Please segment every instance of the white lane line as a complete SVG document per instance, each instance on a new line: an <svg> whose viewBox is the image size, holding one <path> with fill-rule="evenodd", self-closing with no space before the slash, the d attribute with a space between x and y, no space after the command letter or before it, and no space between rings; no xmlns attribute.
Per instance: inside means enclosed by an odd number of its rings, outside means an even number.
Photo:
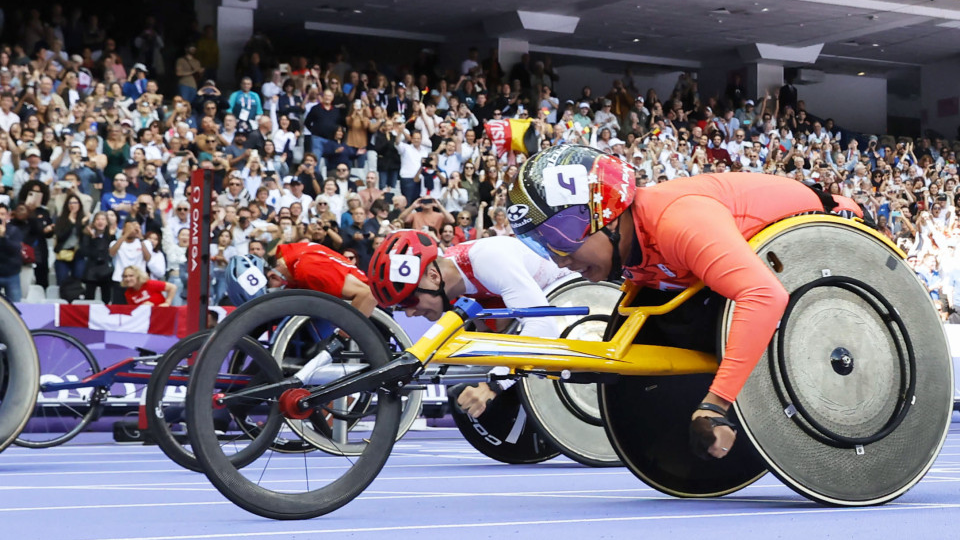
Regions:
<svg viewBox="0 0 960 540"><path fill-rule="evenodd" d="M154 463L173 464L168 458L152 460L128 460L114 461L106 460L75 462L71 461L53 462L44 462L40 464L33 462L15 462L1 461L0 466L5 468L16 466L34 466L41 465L45 467L55 465L102 465L106 464L125 465L135 463ZM454 467L487 467L496 466L507 467L508 465L483 457L484 463L442 463L428 464L420 463L398 464L388 464L384 466L385 469L394 468L432 468L441 467L445 468ZM274 463L286 461L303 463L303 458L286 455L275 455L270 461ZM569 465L582 467L571 460L570 462L556 462L556 464ZM186 471L186 469L175 467L169 470ZM15 473L0 473L1 476ZM334 456L327 459L338 459Z"/></svg>
<svg viewBox="0 0 960 540"><path fill-rule="evenodd" d="M100 540L197 540L221 538L280 537L288 538L292 535L308 535L400 531L411 531L465 529L477 529L498 527L539 526L550 525L637 522L667 520L681 520L778 516L788 516L845 513L864 513L891 512L905 510L955 508L960 507L960 503L948 505L931 505L922 507L888 506L853 508L819 508L809 509L721 513L715 514L705 513L670 515L654 515L596 518L492 522L482 523L430 524L376 527L312 529L260 532L237 532L189 535L126 537Z"/></svg>
<svg viewBox="0 0 960 540"><path fill-rule="evenodd" d="M613 495L613 493L634 493L655 491L650 488L640 488L636 489L560 491L524 492L499 492L485 493L463 492L430 492L420 493L398 492L370 492L357 498L357 500L393 500L447 498L474 498L478 497L505 498L521 497L528 498L574 498L597 499L651 500L675 500L675 498L660 494L654 496L628 495ZM33 507L0 508L0 513L39 511L53 511L155 507L166 507L173 506L226 504L230 501L207 501L194 503L186 502L164 503L137 503L55 506ZM738 497L727 499L742 502L761 503L782 502L799 502L803 499L753 499ZM214 491L211 487L208 491Z"/></svg>
<svg viewBox="0 0 960 540"><path fill-rule="evenodd" d="M540 498L575 498L598 499L651 500L677 500L672 497L664 495L645 496L607 495L603 494L657 492L652 488L644 488L518 492L417 492L419 493L368 490L356 500L391 500L445 498L474 498L481 497L504 498L511 497ZM160 488L155 485L133 486L87 486L51 486L43 488L51 490L74 489L95 489L104 491L197 492L216 493L215 489L208 485L204 488L170 487ZM146 507L153 506L158 507L190 503L156 503L106 504L99 505L0 508L0 513L81 509L108 509ZM772 499L751 499L742 497L725 497L726 501L766 503L776 502ZM798 496L794 499L776 499L780 502L800 502L804 500ZM751 489L760 488L783 488L782 484L781 485L751 486ZM201 504L215 504L210 501ZM282 483L281 481L263 483Z"/></svg>
<svg viewBox="0 0 960 540"><path fill-rule="evenodd" d="M415 480L420 481L432 479L462 479L485 478L514 478L560 476L605 476L614 475L633 476L630 472L625 470L601 471L586 469L582 470L557 472L534 472L527 474L489 474L479 475L405 476L390 477L378 476L376 480ZM182 470L180 469L160 469L156 470L128 470L72 471L30 472L0 473L0 477L29 477L52 476L80 476L103 475L132 474L165 473ZM280 471L303 471L303 467L270 467L267 473L274 473ZM343 469L341 467L316 466L310 467L310 471ZM255 465L245 469L252 474L259 475L259 471ZM336 480L330 477L329 481Z"/></svg>
<svg viewBox="0 0 960 540"><path fill-rule="evenodd" d="M143 508L183 506L218 505L233 504L229 501L190 502L152 503L99 504L95 505L52 506L40 507L0 508L0 513L35 511L68 510L114 509L127 508Z"/></svg>

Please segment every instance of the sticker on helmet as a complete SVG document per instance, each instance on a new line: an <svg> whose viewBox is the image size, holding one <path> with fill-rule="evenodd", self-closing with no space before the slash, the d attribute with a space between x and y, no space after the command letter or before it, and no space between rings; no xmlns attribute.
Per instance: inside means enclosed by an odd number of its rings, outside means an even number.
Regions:
<svg viewBox="0 0 960 540"><path fill-rule="evenodd" d="M257 267L251 266L237 277L237 281L238 283L248 295L254 295L262 289L267 286L267 278Z"/></svg>
<svg viewBox="0 0 960 540"><path fill-rule="evenodd" d="M567 164L548 167L543 168L543 185L546 201L549 206L563 206L579 204L588 204L590 192L588 185L589 176L586 167L581 164Z"/></svg>
<svg viewBox="0 0 960 540"><path fill-rule="evenodd" d="M413 255L407 255L392 253L390 256L390 281L394 282L415 284L419 282L420 278L420 257Z"/></svg>
<svg viewBox="0 0 960 540"><path fill-rule="evenodd" d="M528 206L524 204L515 204L507 207L507 215L511 223L516 223L523 219L527 214L529 210Z"/></svg>

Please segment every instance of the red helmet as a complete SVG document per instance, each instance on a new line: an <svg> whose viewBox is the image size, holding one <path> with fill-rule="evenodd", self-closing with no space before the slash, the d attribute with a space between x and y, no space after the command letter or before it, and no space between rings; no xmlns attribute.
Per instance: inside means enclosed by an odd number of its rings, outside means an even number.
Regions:
<svg viewBox="0 0 960 540"><path fill-rule="evenodd" d="M376 299L381 307L388 307L402 303L414 293L428 265L434 262L438 256L438 244L431 236L416 230L400 230L389 235L373 254L369 267L370 286Z"/></svg>

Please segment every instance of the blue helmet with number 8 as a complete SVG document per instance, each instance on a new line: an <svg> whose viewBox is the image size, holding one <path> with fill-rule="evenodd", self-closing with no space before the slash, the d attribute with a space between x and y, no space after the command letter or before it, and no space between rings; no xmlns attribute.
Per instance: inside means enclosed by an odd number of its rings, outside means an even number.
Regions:
<svg viewBox="0 0 960 540"><path fill-rule="evenodd" d="M227 265L225 278L227 294L234 306L239 306L248 301L266 294L268 285L265 273L265 263L263 259L254 255L239 255L231 258Z"/></svg>
<svg viewBox="0 0 960 540"><path fill-rule="evenodd" d="M524 162L509 193L510 205L507 210L507 216L515 234L529 246L542 255L566 256L577 250L588 236L603 229L630 207L636 194L636 184L633 167L624 161L591 147L576 145L561 145L543 150Z"/></svg>
<svg viewBox="0 0 960 540"><path fill-rule="evenodd" d="M418 230L400 230L391 234L384 240L371 257L368 274L370 287L380 306L384 308L399 304L402 308L418 288L421 278L429 265L437 259L439 252L438 243L430 236Z"/></svg>

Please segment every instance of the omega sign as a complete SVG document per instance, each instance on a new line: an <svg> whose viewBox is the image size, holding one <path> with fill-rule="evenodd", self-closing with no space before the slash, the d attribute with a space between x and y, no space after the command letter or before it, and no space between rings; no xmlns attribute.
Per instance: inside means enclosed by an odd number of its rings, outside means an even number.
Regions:
<svg viewBox="0 0 960 540"><path fill-rule="evenodd" d="M198 186L192 187L191 200L190 229L190 265L191 263L190 272L194 271L199 263L200 255L199 253L200 239L201 207L202 189Z"/></svg>

